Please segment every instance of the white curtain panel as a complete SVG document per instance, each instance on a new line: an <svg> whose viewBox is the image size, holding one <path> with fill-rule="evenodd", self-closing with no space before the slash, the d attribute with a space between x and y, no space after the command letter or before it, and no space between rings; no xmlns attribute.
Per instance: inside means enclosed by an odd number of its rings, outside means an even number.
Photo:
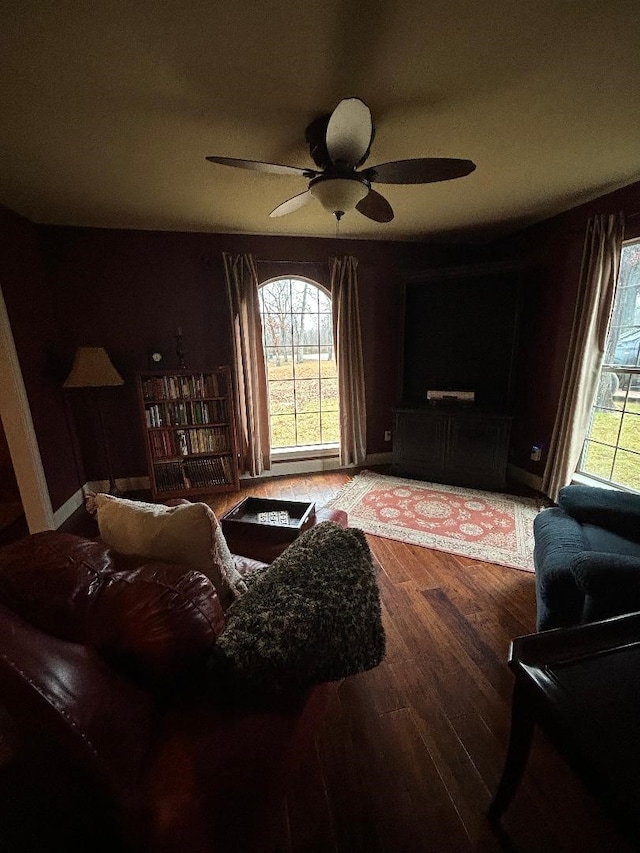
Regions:
<svg viewBox="0 0 640 853"><path fill-rule="evenodd" d="M600 376L619 268L624 234L624 216L620 214L594 216L588 220L576 306L560 400L551 440L549 456L543 479L543 491L556 502L560 488L570 482L578 464Z"/></svg>
<svg viewBox="0 0 640 853"><path fill-rule="evenodd" d="M254 258L248 254L234 255L223 253L234 355L234 375L237 431L238 435L239 463L241 472L256 476L271 467L270 453L268 394L259 302L257 268Z"/></svg>
<svg viewBox="0 0 640 853"><path fill-rule="evenodd" d="M340 461L342 465L362 464L366 456L366 406L360 320L358 303L357 260L351 256L330 259L330 275L332 302L334 343L336 355L340 417Z"/></svg>

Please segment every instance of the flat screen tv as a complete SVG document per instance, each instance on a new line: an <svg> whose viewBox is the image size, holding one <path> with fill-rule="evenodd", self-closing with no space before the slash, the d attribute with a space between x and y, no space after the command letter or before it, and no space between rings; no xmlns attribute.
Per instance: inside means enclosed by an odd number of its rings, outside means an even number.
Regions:
<svg viewBox="0 0 640 853"><path fill-rule="evenodd" d="M410 406L427 405L427 390L471 391L475 393L475 407L490 411L508 412L512 406L520 292L520 276L515 270L505 271L442 272L407 282L405 286L402 380L402 404Z"/></svg>

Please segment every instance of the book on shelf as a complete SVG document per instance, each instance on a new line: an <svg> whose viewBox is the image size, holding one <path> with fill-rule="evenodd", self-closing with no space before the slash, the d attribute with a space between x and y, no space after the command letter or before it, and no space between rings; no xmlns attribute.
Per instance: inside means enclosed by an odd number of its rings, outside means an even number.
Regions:
<svg viewBox="0 0 640 853"><path fill-rule="evenodd" d="M154 473L157 491L174 491L189 488L181 462L173 461L154 465Z"/></svg>
<svg viewBox="0 0 640 853"><path fill-rule="evenodd" d="M153 457L158 459L161 458L171 457L176 455L176 448L173 431L169 429L163 429L161 430L155 430L149 434L149 439L151 443Z"/></svg>
<svg viewBox="0 0 640 853"><path fill-rule="evenodd" d="M224 397L228 394L228 390L225 386L224 378L213 373L196 373L188 375L181 374L157 376L148 376L142 379L142 392L144 400L178 400L183 399Z"/></svg>
<svg viewBox="0 0 640 853"><path fill-rule="evenodd" d="M194 487L229 484L233 484L231 465L229 461L226 457L204 457L200 458L186 460L184 463L185 474L191 482Z"/></svg>

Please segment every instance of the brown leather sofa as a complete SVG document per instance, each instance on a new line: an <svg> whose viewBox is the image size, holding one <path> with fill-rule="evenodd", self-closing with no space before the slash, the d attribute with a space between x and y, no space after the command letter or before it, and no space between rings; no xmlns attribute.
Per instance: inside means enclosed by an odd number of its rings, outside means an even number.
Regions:
<svg viewBox="0 0 640 853"><path fill-rule="evenodd" d="M154 563L115 554L101 542L54 531L29 536L0 552L0 849L13 853L88 850L218 853L268 850L264 833L293 773L314 739L330 694L330 685L250 699L234 697L207 675L207 654L225 622L211 583L202 575L180 566ZM346 513L319 509L316 520L333 520L346 527ZM234 554L237 566L246 574L262 563ZM273 543L267 543L265 558L274 559ZM259 554L259 542L247 550Z"/></svg>

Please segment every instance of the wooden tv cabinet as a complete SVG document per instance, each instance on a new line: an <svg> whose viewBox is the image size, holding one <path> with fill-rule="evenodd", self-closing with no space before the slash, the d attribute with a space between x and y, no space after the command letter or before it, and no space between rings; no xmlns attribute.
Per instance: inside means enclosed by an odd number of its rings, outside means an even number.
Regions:
<svg viewBox="0 0 640 853"><path fill-rule="evenodd" d="M501 489L505 487L511 420L511 415L455 406L429 406L417 408L395 408L393 414L392 474L447 484L490 489Z"/></svg>

